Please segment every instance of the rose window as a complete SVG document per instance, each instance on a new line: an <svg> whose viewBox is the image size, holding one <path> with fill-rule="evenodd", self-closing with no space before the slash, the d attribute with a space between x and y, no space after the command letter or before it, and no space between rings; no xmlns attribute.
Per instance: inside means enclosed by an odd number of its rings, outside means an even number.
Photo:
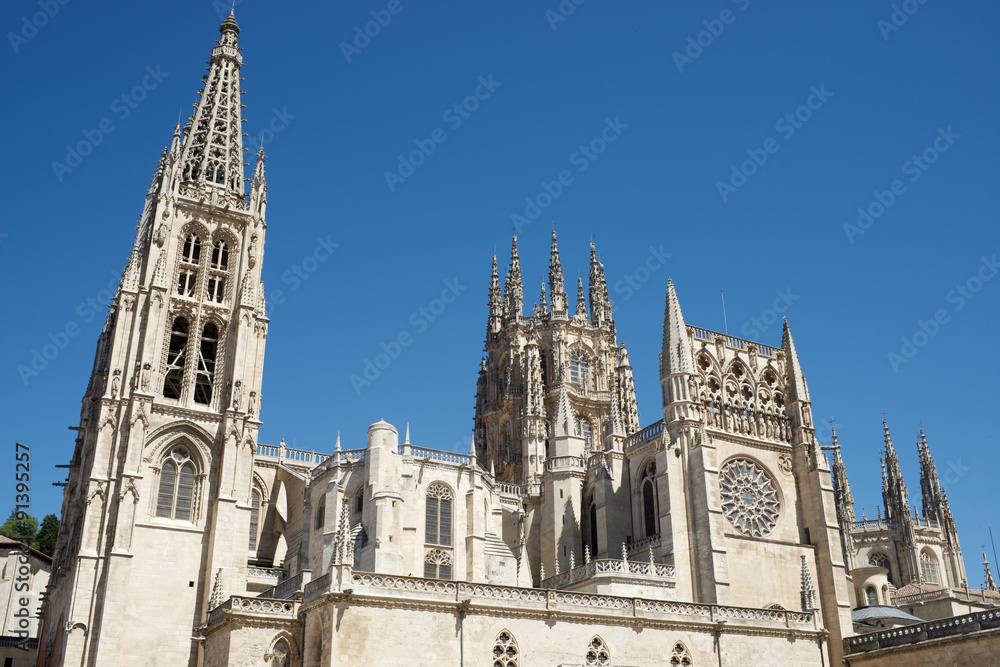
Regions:
<svg viewBox="0 0 1000 667"><path fill-rule="evenodd" d="M765 537L773 530L779 518L780 506L777 490L770 476L755 462L745 459L735 459L725 464L720 472L720 482L723 511L730 523L742 534L754 537Z"/></svg>

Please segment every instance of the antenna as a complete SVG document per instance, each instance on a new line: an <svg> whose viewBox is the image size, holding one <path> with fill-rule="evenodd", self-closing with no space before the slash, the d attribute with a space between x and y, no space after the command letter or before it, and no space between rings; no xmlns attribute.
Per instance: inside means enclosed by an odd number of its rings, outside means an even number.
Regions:
<svg viewBox="0 0 1000 667"><path fill-rule="evenodd" d="M728 335L728 326L726 317L726 313L724 297L724 292L720 288L720 296L721 294L723 312L724 320L725 334Z"/></svg>
<svg viewBox="0 0 1000 667"><path fill-rule="evenodd" d="M994 555L994 563L996 564L997 563L997 559L995 543L993 538L991 526L990 527L988 523L988 528L990 537L991 539L991 543Z"/></svg>

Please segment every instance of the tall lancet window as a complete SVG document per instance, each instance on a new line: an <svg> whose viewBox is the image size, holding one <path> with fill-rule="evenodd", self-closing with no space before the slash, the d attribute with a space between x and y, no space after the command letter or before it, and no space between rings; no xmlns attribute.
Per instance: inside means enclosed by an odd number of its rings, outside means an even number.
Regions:
<svg viewBox="0 0 1000 667"><path fill-rule="evenodd" d="M172 326L168 350L167 368L164 381L163 394L165 398L177 399L181 397L183 382L185 359L188 340L188 324L186 319L178 316L174 321Z"/></svg>
<svg viewBox="0 0 1000 667"><path fill-rule="evenodd" d="M217 241L214 245L209 269L210 268L206 285L206 299L211 302L222 303L225 295L226 272L228 269L229 257L229 253L227 245L224 241Z"/></svg>
<svg viewBox="0 0 1000 667"><path fill-rule="evenodd" d="M261 500L261 495L257 489L253 489L251 493L250 506L250 519L249 540L248 551L255 552L257 547L259 519Z"/></svg>
<svg viewBox="0 0 1000 667"><path fill-rule="evenodd" d="M644 471L641 486L643 510L643 521L645 537L651 537L657 533L657 520L655 478L656 469L655 462L651 462Z"/></svg>
<svg viewBox="0 0 1000 667"><path fill-rule="evenodd" d="M191 297L195 296L197 287L198 267L200 259L200 241L197 235L191 234L186 240L183 248L178 278L177 291L178 295Z"/></svg>
<svg viewBox="0 0 1000 667"><path fill-rule="evenodd" d="M573 385L579 388L587 386L589 374L589 363L586 357L582 354L578 352L572 354L570 362L570 380Z"/></svg>
<svg viewBox="0 0 1000 667"><path fill-rule="evenodd" d="M426 499L424 577L431 578L451 579L453 562L452 557L452 509L454 496L450 488L440 483L433 483L428 488Z"/></svg>
<svg viewBox="0 0 1000 667"><path fill-rule="evenodd" d="M920 562L921 574L925 582L932 583L938 583L937 563L934 555L927 551L925 551L920 554Z"/></svg>
<svg viewBox="0 0 1000 667"><path fill-rule="evenodd" d="M218 342L218 329L214 323L207 323L203 330L199 348L198 368L196 372L195 393L195 403L210 404L212 399L212 392L216 362L216 357Z"/></svg>
<svg viewBox="0 0 1000 667"><path fill-rule="evenodd" d="M195 480L195 467L188 451L183 447L175 447L165 460L161 467L156 510L156 516L187 521L191 520L192 514Z"/></svg>

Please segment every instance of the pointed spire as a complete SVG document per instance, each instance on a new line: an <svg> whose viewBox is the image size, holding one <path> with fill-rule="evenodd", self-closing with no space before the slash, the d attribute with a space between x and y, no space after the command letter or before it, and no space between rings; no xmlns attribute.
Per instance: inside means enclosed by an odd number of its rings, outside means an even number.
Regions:
<svg viewBox="0 0 1000 667"><path fill-rule="evenodd" d="M549 281L551 304L551 309L553 313L566 314L568 310L568 302L564 287L562 268L557 245L556 231L553 227L550 256L549 275Z"/></svg>
<svg viewBox="0 0 1000 667"><path fill-rule="evenodd" d="M574 436L576 435L572 409L569 399L565 383L560 385L560 391L556 407L556 411L554 421L554 435L557 437Z"/></svg>
<svg viewBox="0 0 1000 667"><path fill-rule="evenodd" d="M410 442L410 431L409 422L407 422L406 425L404 444L409 446Z"/></svg>
<svg viewBox="0 0 1000 667"><path fill-rule="evenodd" d="M909 512L910 504L897 453L894 448L889 430L885 419L883 419L885 453L883 487L883 498L885 506L887 520L906 521L910 520Z"/></svg>
<svg viewBox="0 0 1000 667"><path fill-rule="evenodd" d="M341 441L340 432L338 431L337 433L335 447L335 451L337 452L341 451Z"/></svg>
<svg viewBox="0 0 1000 667"><path fill-rule="evenodd" d="M640 430L639 417L634 379L627 349L623 341L617 350L618 356L617 376L615 385L616 393L616 398L620 406L620 416L622 420L622 426L626 435L630 435Z"/></svg>
<svg viewBox="0 0 1000 667"><path fill-rule="evenodd" d="M662 378L675 373L694 373L694 366L687 331L675 289L672 281L669 277L666 294L660 373Z"/></svg>
<svg viewBox="0 0 1000 667"><path fill-rule="evenodd" d="M503 308L503 300L498 272L497 258L495 252L492 257L492 264L488 303L489 310L487 339L489 339L499 332L502 326Z"/></svg>
<svg viewBox="0 0 1000 667"><path fill-rule="evenodd" d="M785 353L786 361L786 371L787 381L793 397L798 400L808 402L810 401L809 394L806 382L797 354L794 342L792 338L787 320L783 321L782 349Z"/></svg>
<svg viewBox="0 0 1000 667"><path fill-rule="evenodd" d="M940 483L934 460L930 452L922 426L919 431L920 438L917 444L920 468L920 480L923 512L925 517L931 520L940 521L948 510L943 490Z"/></svg>
<svg viewBox="0 0 1000 667"><path fill-rule="evenodd" d="M477 457L475 442L475 436L473 435L470 439L470 447L469 454L472 458L474 463Z"/></svg>
<svg viewBox="0 0 1000 667"><path fill-rule="evenodd" d="M221 187L242 197L244 193L243 149L242 145L241 94L239 84L242 55L236 40L240 31L232 11L220 26L220 38L211 52L207 76L193 115L185 128L182 155L182 179Z"/></svg>
<svg viewBox="0 0 1000 667"><path fill-rule="evenodd" d="M590 245L589 299L590 303L591 320L598 324L611 319L611 310L603 268L603 264L597 259L596 244L592 241Z"/></svg>
<svg viewBox="0 0 1000 667"><path fill-rule="evenodd" d="M519 322L523 312L523 293L522 278L517 245L517 237L513 236L512 243L510 265L505 279L504 288L505 311L504 316L504 322Z"/></svg>
<svg viewBox="0 0 1000 667"><path fill-rule="evenodd" d="M831 473L833 484L836 509L838 518L842 531L848 531L853 528L855 517L853 505L854 501L848 479L845 462L842 456L835 427L832 430L833 453L833 461Z"/></svg>
<svg viewBox="0 0 1000 667"><path fill-rule="evenodd" d="M549 309L546 294L546 288L544 280L541 284L540 299L539 306L540 304L540 312L543 314L549 313Z"/></svg>
<svg viewBox="0 0 1000 667"><path fill-rule="evenodd" d="M983 551L984 581L983 590L997 591L998 589L995 581L991 572L985 551Z"/></svg>
<svg viewBox="0 0 1000 667"><path fill-rule="evenodd" d="M181 147L182 133L181 124L178 122L175 126L169 151L171 155L176 156Z"/></svg>
<svg viewBox="0 0 1000 667"><path fill-rule="evenodd" d="M587 319L587 305L581 276L578 278L578 299L575 316L579 318Z"/></svg>

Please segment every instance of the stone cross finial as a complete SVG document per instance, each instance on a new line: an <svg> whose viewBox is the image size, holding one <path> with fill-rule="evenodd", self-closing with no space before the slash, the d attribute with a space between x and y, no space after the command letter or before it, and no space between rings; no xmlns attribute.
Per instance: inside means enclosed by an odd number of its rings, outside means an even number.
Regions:
<svg viewBox="0 0 1000 667"><path fill-rule="evenodd" d="M591 555L589 547L589 545L585 545L584 550L584 560L585 564L589 564L591 560Z"/></svg>

